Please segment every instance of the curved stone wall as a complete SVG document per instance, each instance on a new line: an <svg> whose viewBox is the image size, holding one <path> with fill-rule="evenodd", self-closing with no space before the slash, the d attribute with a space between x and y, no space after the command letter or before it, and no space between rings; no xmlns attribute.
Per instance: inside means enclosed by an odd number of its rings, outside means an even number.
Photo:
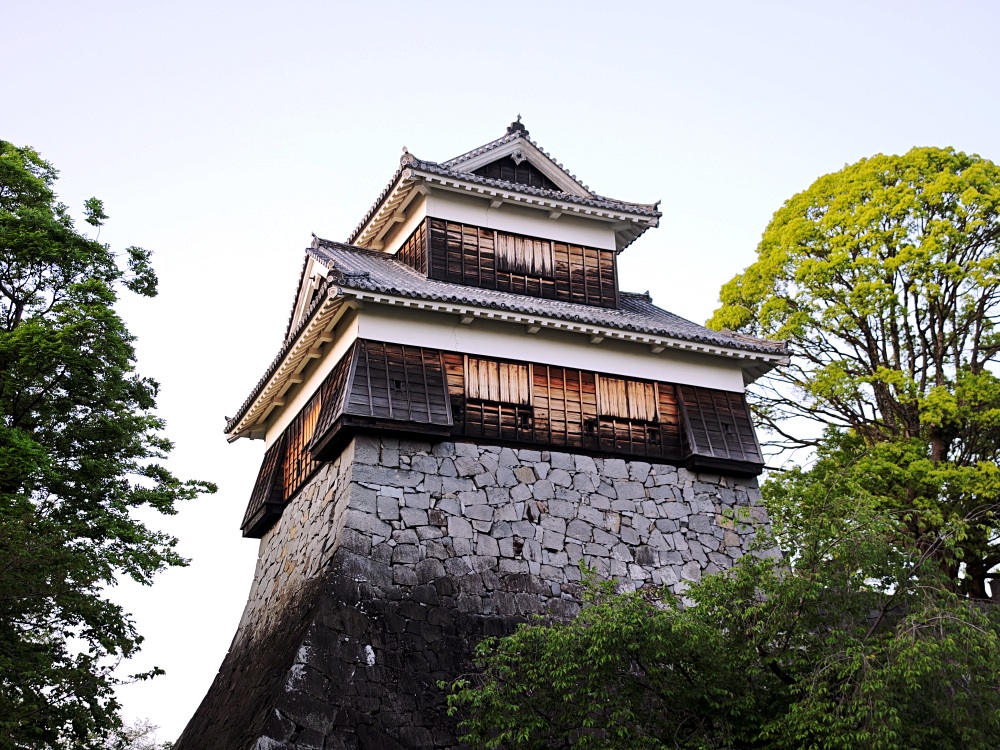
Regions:
<svg viewBox="0 0 1000 750"><path fill-rule="evenodd" d="M747 551L755 529L766 521L755 479L696 473L670 465L469 443L431 443L359 435L292 500L277 524L262 539L257 570L243 619L215 682L175 749L455 747L454 728L445 714L437 680L450 680L468 668L472 645L485 634L504 634L532 614L572 617L579 609L581 561L628 590L646 586L667 586L678 595L704 574L726 568Z"/></svg>

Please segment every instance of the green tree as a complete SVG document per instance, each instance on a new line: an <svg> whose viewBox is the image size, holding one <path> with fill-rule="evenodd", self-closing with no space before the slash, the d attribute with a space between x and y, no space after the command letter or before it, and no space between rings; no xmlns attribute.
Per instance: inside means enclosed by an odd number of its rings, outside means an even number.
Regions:
<svg viewBox="0 0 1000 750"><path fill-rule="evenodd" d="M999 563L997 499L1000 494L997 459L1000 454L1000 380L995 376L1000 337L995 325L1000 311L1000 168L987 160L948 149L916 148L902 156L875 156L823 177L776 212L759 243L757 261L723 287L719 308L708 325L788 341L793 361L762 382L755 392L755 410L781 447L819 446L822 428L805 437L801 419L851 432L881 457L882 468L892 473L895 489L882 494L891 506L905 512L911 536L932 538L945 524L964 525L957 555L938 559L953 584L973 597L985 598L991 570Z"/></svg>
<svg viewBox="0 0 1000 750"><path fill-rule="evenodd" d="M215 489L210 483L177 480L160 462L172 446L161 434L163 423L153 413L158 384L136 374L133 338L114 308L121 287L149 297L156 294L156 280L146 250L127 248L124 269L108 247L80 233L52 190L57 172L34 151L0 141L0 600L0 748L101 747L101 738L120 725L113 670L119 661L136 653L142 641L127 613L104 596L122 574L147 585L158 570L185 562L175 551L176 539L144 526L133 513L142 506L173 514L175 503ZM98 199L85 203L86 222L96 228L107 218Z"/></svg>
<svg viewBox="0 0 1000 750"><path fill-rule="evenodd" d="M766 494L775 534L787 553L783 560L764 555L745 555L732 570L706 577L687 592L696 605L683 609L667 590L614 595L610 584L594 585L582 613L570 623L540 622L521 626L511 637L484 640L477 650L480 671L452 684L448 702L471 746L528 750L565 747L612 749L839 750L994 749L1000 728L1000 665L995 658L1000 642L1000 615L995 608L948 591L933 560L938 548L953 548L956 536L945 530L928 549L906 542L907 527L898 516L884 513L885 502L855 482L855 472L843 470L853 446L836 445L809 471L797 470Z"/></svg>

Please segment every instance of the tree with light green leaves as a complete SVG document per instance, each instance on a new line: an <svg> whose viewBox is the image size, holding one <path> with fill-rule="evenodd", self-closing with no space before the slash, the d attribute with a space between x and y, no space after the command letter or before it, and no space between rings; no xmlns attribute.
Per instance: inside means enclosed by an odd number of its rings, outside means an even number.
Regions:
<svg viewBox="0 0 1000 750"><path fill-rule="evenodd" d="M825 176L787 202L773 217L760 242L757 261L722 288L721 305L708 325L788 341L793 360L754 389L756 415L786 447L818 446L823 430L802 430L802 420L852 436L866 447L865 477L893 509L904 513L912 538L932 540L942 528L953 528L959 539L957 554L938 561L958 589L975 598L988 597L987 582L999 560L997 502L1000 495L1000 380L997 376L1000 303L1000 169L990 161L950 149L916 148L902 156L875 156Z"/></svg>
<svg viewBox="0 0 1000 750"><path fill-rule="evenodd" d="M122 257L78 229L52 190L58 173L32 149L0 141L0 748L102 748L104 739L121 725L114 693L116 665L137 652L142 640L128 614L107 598L107 591L122 575L148 585L157 571L186 562L175 552L176 539L147 526L134 515L141 507L174 514L176 503L215 489L210 483L177 480L162 463L171 446L154 411L158 383L136 373L134 339L114 308L122 290L155 297L156 279L145 250L131 246ZM98 199L85 202L85 220L95 232L107 217Z"/></svg>

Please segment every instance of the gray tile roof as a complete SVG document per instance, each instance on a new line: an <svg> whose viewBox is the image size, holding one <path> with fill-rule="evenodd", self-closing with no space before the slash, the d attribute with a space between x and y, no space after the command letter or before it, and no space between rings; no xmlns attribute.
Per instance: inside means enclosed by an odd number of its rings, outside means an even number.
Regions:
<svg viewBox="0 0 1000 750"><path fill-rule="evenodd" d="M503 310L596 326L665 337L746 351L783 356L786 352L782 343L725 333L709 329L655 306L648 294L621 292L621 309L610 309L468 286L430 279L387 254L318 238L309 252L318 260L342 275L334 283L346 289L364 290L400 296Z"/></svg>

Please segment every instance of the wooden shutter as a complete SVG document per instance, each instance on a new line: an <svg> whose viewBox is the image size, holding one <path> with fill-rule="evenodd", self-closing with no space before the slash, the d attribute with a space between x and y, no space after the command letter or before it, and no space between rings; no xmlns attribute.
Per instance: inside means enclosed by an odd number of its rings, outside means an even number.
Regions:
<svg viewBox="0 0 1000 750"><path fill-rule="evenodd" d="M554 265L551 241L532 238L498 232L495 250L498 270L513 272L548 278L552 278L554 271Z"/></svg>
<svg viewBox="0 0 1000 750"><path fill-rule="evenodd" d="M598 409L600 415L645 421L657 421L656 389L654 384L640 381L634 381L603 376L598 376Z"/></svg>
<svg viewBox="0 0 1000 750"><path fill-rule="evenodd" d="M678 387L684 424L686 452L690 455L762 466L763 459L750 417L744 394L685 385Z"/></svg>
<svg viewBox="0 0 1000 750"><path fill-rule="evenodd" d="M598 409L600 415L627 418L629 414L626 381L623 379L598 376Z"/></svg>
<svg viewBox="0 0 1000 750"><path fill-rule="evenodd" d="M466 374L466 398L520 405L530 405L531 399L530 370L527 364L509 363L469 357L467 361Z"/></svg>

